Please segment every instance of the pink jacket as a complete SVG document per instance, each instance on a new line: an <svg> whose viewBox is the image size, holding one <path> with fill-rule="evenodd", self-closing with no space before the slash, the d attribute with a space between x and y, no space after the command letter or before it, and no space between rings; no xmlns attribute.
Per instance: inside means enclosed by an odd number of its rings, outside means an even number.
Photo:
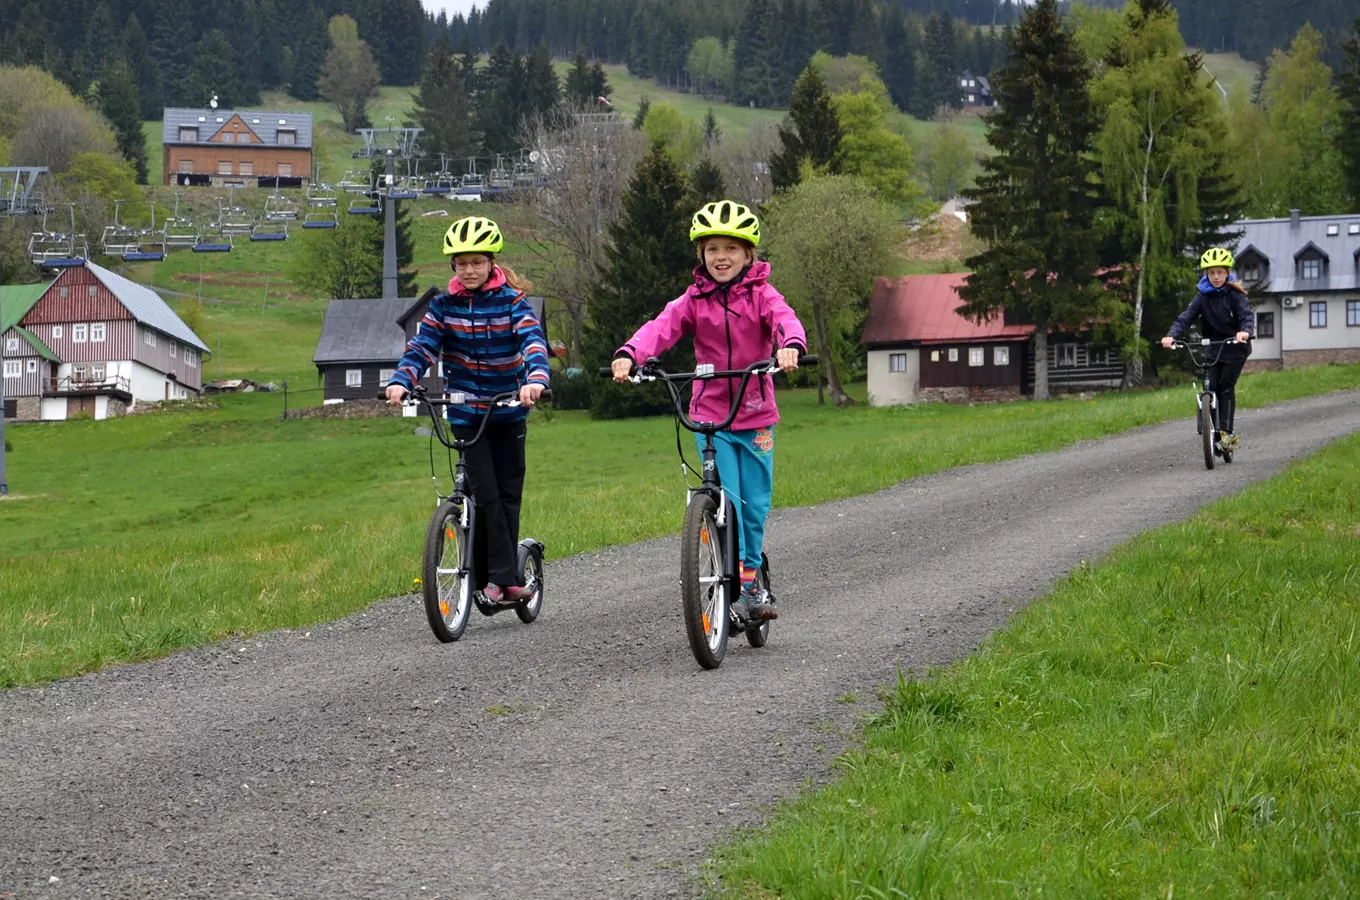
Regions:
<svg viewBox="0 0 1360 900"><path fill-rule="evenodd" d="M782 295L768 283L770 265L758 260L737 280L721 286L712 280L702 265L695 269L694 282L682 296L670 302L656 318L643 325L617 353L639 363L665 352L687 334L693 334L697 364L711 363L719 370L741 369L755 362L772 357L775 349L796 348L805 353L807 344L804 328ZM769 427L779 420L771 375L750 378L732 429L738 431ZM693 421L720 422L727 418L738 379L714 379L695 383L689 416Z"/></svg>

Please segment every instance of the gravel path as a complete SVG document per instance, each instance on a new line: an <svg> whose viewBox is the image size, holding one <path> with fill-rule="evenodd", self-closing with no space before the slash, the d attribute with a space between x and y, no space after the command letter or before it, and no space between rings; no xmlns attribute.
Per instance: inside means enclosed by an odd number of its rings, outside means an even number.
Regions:
<svg viewBox="0 0 1360 900"><path fill-rule="evenodd" d="M731 827L758 822L774 801L827 774L835 752L895 669L956 659L1066 571L1148 528L1187 517L1202 504L1276 473L1286 464L1360 427L1360 393L1350 391L1240 414L1245 440L1237 464L1205 472L1188 420L1153 427L1054 453L920 478L870 496L774 513L770 549L782 615L765 650L734 643L721 670L702 673L689 655L678 611L677 541L670 538L549 563L547 606L536 625L476 616L458 645L437 645L412 597L383 602L343 622L209 647L48 686L0 693L0 897L647 898L690 895L708 847Z"/></svg>

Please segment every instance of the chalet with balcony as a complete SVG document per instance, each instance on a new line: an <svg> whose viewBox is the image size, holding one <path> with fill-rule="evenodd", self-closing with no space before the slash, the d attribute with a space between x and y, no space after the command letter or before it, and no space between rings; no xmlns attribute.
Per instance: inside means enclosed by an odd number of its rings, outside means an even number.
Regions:
<svg viewBox="0 0 1360 900"><path fill-rule="evenodd" d="M226 185L295 187L303 185L309 178L312 170L313 140L313 119L310 113L290 112L165 108L163 118L163 184L186 186Z"/></svg>
<svg viewBox="0 0 1360 900"><path fill-rule="evenodd" d="M83 413L97 420L131 411L137 404L194 397L202 391L202 362L209 349L155 292L88 261L83 266L66 269L51 284L4 288L0 298L0 316L6 417L21 420L64 420Z"/></svg>
<svg viewBox="0 0 1360 900"><path fill-rule="evenodd" d="M967 273L877 279L862 339L868 351L868 383L870 403L876 406L909 404L932 401L961 402L1016 399L1033 392L1035 365L1032 348L1034 325L1010 323L1000 316L979 324L955 312L963 302L957 291L966 283ZM1116 348L1091 341L1088 335L1074 335L1055 329L1049 336L1047 368L1051 392L1117 388L1123 375L1123 363Z"/></svg>
<svg viewBox="0 0 1360 900"><path fill-rule="evenodd" d="M1243 233L1235 249L1236 277L1246 286L1256 313L1257 334L1248 368L1291 368L1315 364L1360 362L1360 215L1304 216L1296 209L1286 218L1238 221Z"/></svg>

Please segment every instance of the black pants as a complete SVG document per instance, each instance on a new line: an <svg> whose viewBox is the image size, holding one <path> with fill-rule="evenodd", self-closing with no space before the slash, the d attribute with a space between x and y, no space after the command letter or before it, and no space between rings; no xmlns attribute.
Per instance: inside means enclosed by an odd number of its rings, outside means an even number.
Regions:
<svg viewBox="0 0 1360 900"><path fill-rule="evenodd" d="M520 584L517 560L517 551L521 505L526 466L525 457L526 422L490 423L481 441L464 454L475 502L476 516L476 537L474 543L474 577L478 590L489 584L512 586ZM454 427L454 434L461 439L471 439L477 433L475 428Z"/></svg>
<svg viewBox="0 0 1360 900"><path fill-rule="evenodd" d="M1221 361L1207 368L1205 378L1205 389L1216 394L1218 413L1217 417L1219 431L1234 432L1235 397L1235 387L1246 360Z"/></svg>

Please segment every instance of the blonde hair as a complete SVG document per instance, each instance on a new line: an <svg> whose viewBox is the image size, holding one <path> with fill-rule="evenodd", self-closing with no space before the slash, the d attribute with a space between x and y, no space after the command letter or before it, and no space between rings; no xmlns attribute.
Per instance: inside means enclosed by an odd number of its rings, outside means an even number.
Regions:
<svg viewBox="0 0 1360 900"><path fill-rule="evenodd" d="M724 239L735 240L744 246L747 252L749 262L755 262L758 258L755 246L745 239L721 235L712 235L699 238L695 243L697 256L701 264L704 260L705 250L708 242L719 239Z"/></svg>
<svg viewBox="0 0 1360 900"><path fill-rule="evenodd" d="M527 293L535 289L532 281L516 273L509 266L501 265L500 268L506 279L507 284L514 290Z"/></svg>

